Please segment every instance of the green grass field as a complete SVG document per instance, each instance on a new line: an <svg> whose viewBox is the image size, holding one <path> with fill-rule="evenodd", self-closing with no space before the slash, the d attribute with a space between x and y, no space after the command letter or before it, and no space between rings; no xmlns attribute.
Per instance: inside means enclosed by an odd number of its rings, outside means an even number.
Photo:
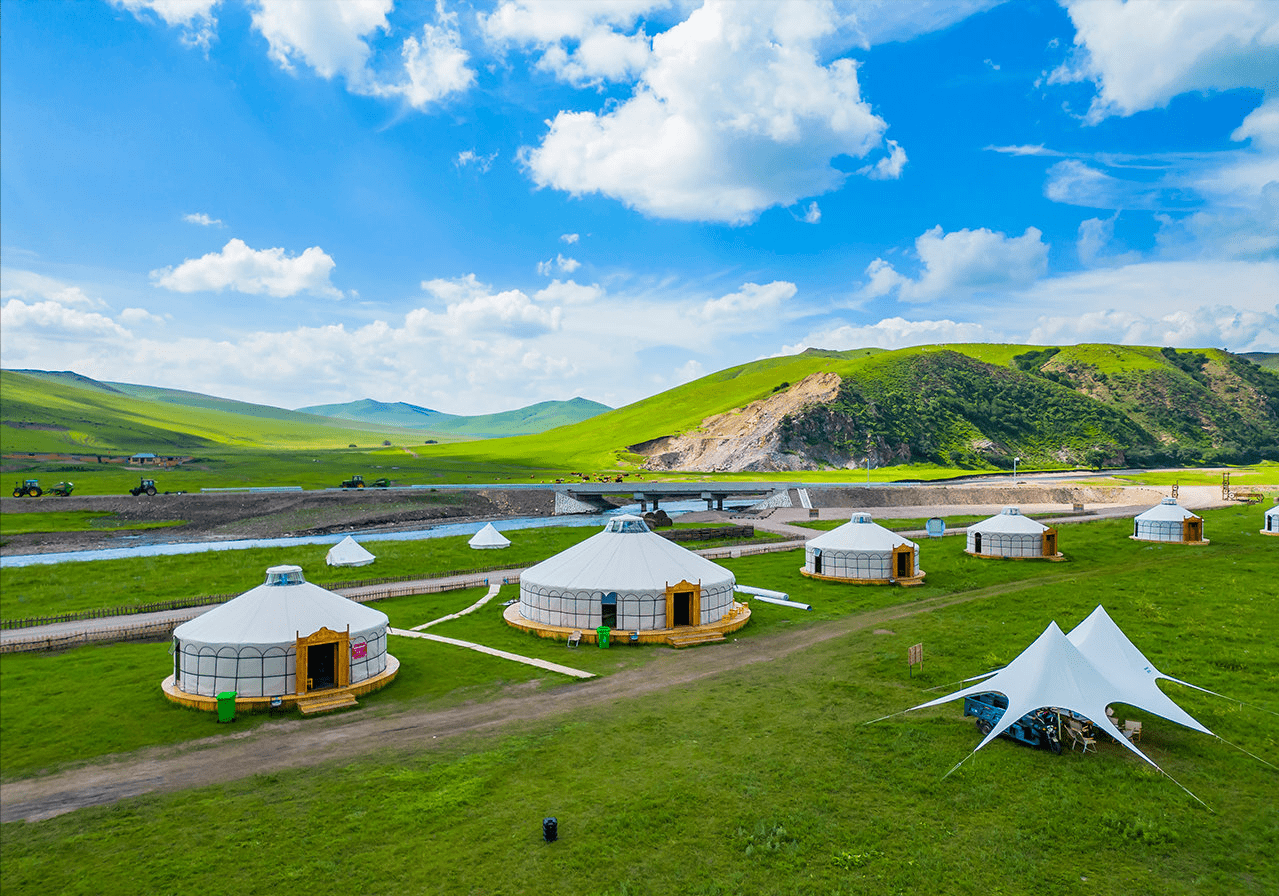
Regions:
<svg viewBox="0 0 1279 896"><path fill-rule="evenodd" d="M1279 888L1279 773L1225 744L1142 713L1146 753L1212 808L1206 810L1167 779L1105 742L1096 755L1053 755L999 740L944 777L980 738L957 704L865 724L954 688L959 679L1007 663L1054 619L1067 631L1100 603L1163 671L1268 710L1279 710L1279 623L1273 584L1279 571L1279 540L1260 535L1256 508L1230 508L1205 514L1209 547L1131 543L1126 520L1062 525L1063 565L981 561L966 556L957 537L922 544L928 584L918 589L846 587L799 577L799 552L729 561L740 582L785 590L815 605L812 613L761 605L740 638L764 638L783 630L831 624L864 610L896 606L906 614L762 663L731 669L705 680L497 733L453 738L416 753L372 750L360 760L272 774L170 795L146 796L34 823L0 827L6 893L273 892L359 885L370 892L659 894L808 893L1028 893L1270 894ZM142 746L230 736L207 715L166 704L157 686L172 664L165 645L114 645L0 659L0 759L5 779ZM535 670L439 645L394 638L390 648L404 664L396 684L362 700L362 712L378 713L488 699L507 684L533 680ZM659 648L567 649L504 627L496 603L435 631L603 672L649 663ZM1168 694L1220 736L1274 763L1279 756L1279 725L1275 715L1170 684ZM395 625L416 624L473 602L475 591L383 601ZM932 595L973 596L961 603L911 616L911 608ZM905 649L924 643L925 665L908 676ZM541 818L558 817L561 841L541 842ZM282 724L286 719L248 715L235 727Z"/></svg>

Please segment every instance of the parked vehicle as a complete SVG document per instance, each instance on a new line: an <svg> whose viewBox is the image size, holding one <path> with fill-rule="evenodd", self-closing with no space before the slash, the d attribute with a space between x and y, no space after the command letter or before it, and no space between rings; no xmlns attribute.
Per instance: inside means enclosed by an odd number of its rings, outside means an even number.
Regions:
<svg viewBox="0 0 1279 896"><path fill-rule="evenodd" d="M16 483L12 493L14 497L39 497L44 493L40 487L37 479L29 479Z"/></svg>
<svg viewBox="0 0 1279 896"><path fill-rule="evenodd" d="M61 496L65 497L71 495L74 488L74 483L67 481L61 481L51 488L49 494L56 496Z"/></svg>
<svg viewBox="0 0 1279 896"><path fill-rule="evenodd" d="M1031 746L1048 748L1055 754L1061 754L1058 713L1050 708L1041 708L1025 715L999 735ZM1007 697L994 691L967 696L964 701L964 716L976 716L976 726L983 736L988 734L1001 720L1007 708Z"/></svg>
<svg viewBox="0 0 1279 896"><path fill-rule="evenodd" d="M390 478L385 478L380 478L370 483L371 486L377 488L389 488L391 484Z"/></svg>
<svg viewBox="0 0 1279 896"><path fill-rule="evenodd" d="M156 496L157 490L154 479L145 478L141 478L138 486L130 489L130 495L137 496L144 494L148 496Z"/></svg>
<svg viewBox="0 0 1279 896"><path fill-rule="evenodd" d="M365 483L362 475L356 474L349 479L344 481L340 484L340 488L354 488L361 489L365 488Z"/></svg>

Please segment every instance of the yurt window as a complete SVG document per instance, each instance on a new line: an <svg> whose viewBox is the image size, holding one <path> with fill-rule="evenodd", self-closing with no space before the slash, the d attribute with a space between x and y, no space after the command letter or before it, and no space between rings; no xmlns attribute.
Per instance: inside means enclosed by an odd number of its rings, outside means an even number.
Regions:
<svg viewBox="0 0 1279 896"><path fill-rule="evenodd" d="M303 573L300 568L294 567L292 568L272 568L267 571L266 580L266 585L296 585L304 583Z"/></svg>
<svg viewBox="0 0 1279 896"><path fill-rule="evenodd" d="M610 592L602 595L601 600L601 625L608 626L611 628L617 628L617 601L618 597L616 592Z"/></svg>
<svg viewBox="0 0 1279 896"><path fill-rule="evenodd" d="M637 519L618 519L609 521L607 531L614 533L644 533L650 531L647 525L643 520Z"/></svg>

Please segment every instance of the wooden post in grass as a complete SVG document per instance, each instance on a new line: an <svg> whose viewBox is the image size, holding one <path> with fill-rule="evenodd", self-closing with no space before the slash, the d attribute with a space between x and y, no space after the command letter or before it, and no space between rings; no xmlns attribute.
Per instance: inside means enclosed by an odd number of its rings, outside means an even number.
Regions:
<svg viewBox="0 0 1279 896"><path fill-rule="evenodd" d="M917 663L922 669L923 655L922 642L909 647L908 656L908 671L911 677L913 677L913 668Z"/></svg>

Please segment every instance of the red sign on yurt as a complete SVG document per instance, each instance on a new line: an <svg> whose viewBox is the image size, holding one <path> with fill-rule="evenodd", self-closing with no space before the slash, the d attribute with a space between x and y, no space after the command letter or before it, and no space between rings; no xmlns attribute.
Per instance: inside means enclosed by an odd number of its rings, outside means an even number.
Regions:
<svg viewBox="0 0 1279 896"><path fill-rule="evenodd" d="M367 653L367 642L356 642L351 644L352 658L356 659L360 659L365 657Z"/></svg>

